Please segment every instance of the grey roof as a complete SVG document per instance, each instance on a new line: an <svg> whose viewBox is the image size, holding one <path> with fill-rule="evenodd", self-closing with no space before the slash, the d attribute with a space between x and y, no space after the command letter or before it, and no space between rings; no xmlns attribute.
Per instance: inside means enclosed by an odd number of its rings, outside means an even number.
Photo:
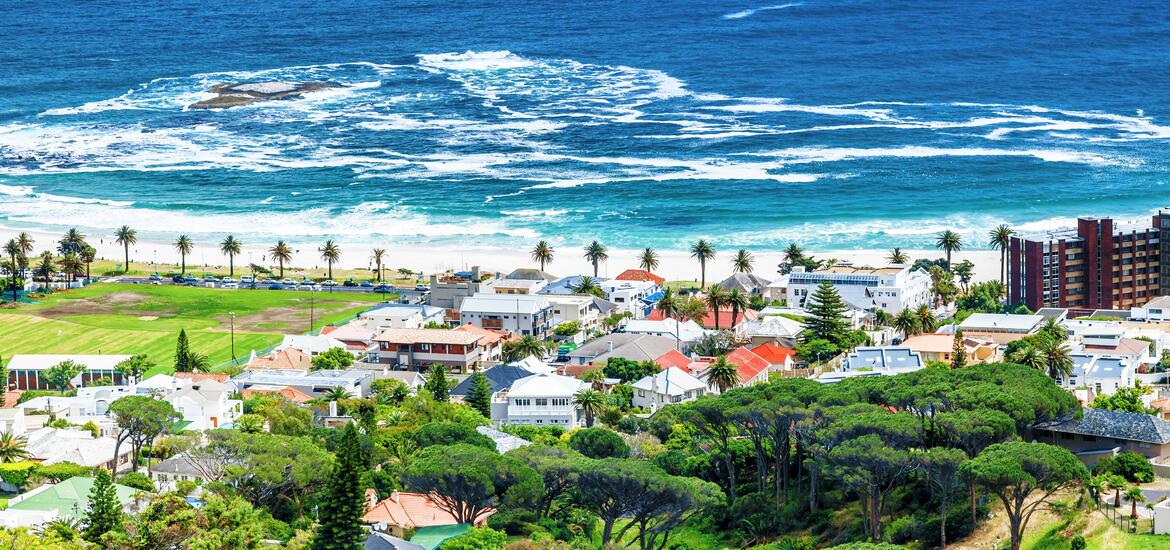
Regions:
<svg viewBox="0 0 1170 550"><path fill-rule="evenodd" d="M849 354L846 360L846 369L854 371L863 368L867 368L875 370L898 371L916 370L924 366L921 356L907 347L888 347L884 348L872 347L859 347L853 352Z"/></svg>
<svg viewBox="0 0 1170 550"><path fill-rule="evenodd" d="M1034 428L1055 432L1079 434L1157 444L1170 443L1170 423L1157 417L1141 413L1131 413L1092 408L1085 408L1081 419L1069 417L1054 421L1038 423Z"/></svg>
<svg viewBox="0 0 1170 550"><path fill-rule="evenodd" d="M601 278L584 275L573 275L560 278L550 282L547 286L539 291L538 294L557 295L567 295L576 294L572 289L578 286L587 277L599 284L605 280Z"/></svg>
<svg viewBox="0 0 1170 550"><path fill-rule="evenodd" d="M966 318L958 327L966 331L977 332L981 330L995 330L1000 331L1026 333L1034 329L1043 321L1044 317L1036 315L1001 314L983 313L975 313Z"/></svg>
<svg viewBox="0 0 1170 550"><path fill-rule="evenodd" d="M493 393L510 388L515 381L534 375L531 371L520 366L504 364L491 367L483 372ZM463 380L450 391L451 395L465 396L469 394L472 387L474 374Z"/></svg>
<svg viewBox="0 0 1170 550"><path fill-rule="evenodd" d="M502 454L514 449L526 446L531 445L530 441L501 431L487 426L478 426L476 429L477 432L490 438L495 443L497 451Z"/></svg>
<svg viewBox="0 0 1170 550"><path fill-rule="evenodd" d="M170 474L176 474L203 478L203 474L193 466L186 454L181 454L166 460L156 463L151 467L151 471Z"/></svg>
<svg viewBox="0 0 1170 550"><path fill-rule="evenodd" d="M636 361L653 361L668 352L675 349L677 342L674 338L670 338L636 333L616 333L602 336L583 345L572 351L568 355L575 358L586 358L599 363L607 361L609 357L619 357Z"/></svg>
<svg viewBox="0 0 1170 550"><path fill-rule="evenodd" d="M749 273L736 272L726 279L719 283L719 287L729 291L736 288L749 293L758 293L769 286L772 282Z"/></svg>
<svg viewBox="0 0 1170 550"><path fill-rule="evenodd" d="M422 546L384 533L372 532L368 534L363 546L364 550L427 550Z"/></svg>
<svg viewBox="0 0 1170 550"><path fill-rule="evenodd" d="M1146 308L1170 308L1170 296L1160 296L1153 299L1146 303L1143 307Z"/></svg>
<svg viewBox="0 0 1170 550"><path fill-rule="evenodd" d="M549 282L557 280L557 277L538 269L530 268L519 268L514 270L502 279L509 280L542 280Z"/></svg>
<svg viewBox="0 0 1170 550"><path fill-rule="evenodd" d="M1036 311L1035 314L1047 318L1051 318L1059 322L1063 321L1067 318L1068 312L1068 308L1041 308Z"/></svg>

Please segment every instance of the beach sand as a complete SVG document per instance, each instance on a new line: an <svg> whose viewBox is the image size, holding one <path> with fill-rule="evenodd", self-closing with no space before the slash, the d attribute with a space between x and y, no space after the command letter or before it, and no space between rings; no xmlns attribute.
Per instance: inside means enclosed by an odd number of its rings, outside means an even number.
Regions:
<svg viewBox="0 0 1170 550"><path fill-rule="evenodd" d="M482 271L507 273L516 268L534 266L527 250L482 248L471 245L463 249L415 247L401 248L386 246L388 258L385 265L394 268L404 267L427 274L449 270L465 270L478 265ZM699 281L700 267L686 250L657 250L660 264L656 273L672 281ZM557 276L592 273L592 265L583 258L581 247L554 249L554 260L545 270ZM990 250L973 250L954 253L953 261L971 260L975 265L974 282L999 279L999 252ZM179 254L170 244L140 240L130 251L132 261L169 265L178 264ZM860 266L885 266L889 250L836 250L810 253L818 259L833 258ZM608 261L600 265L599 276L613 277L630 268L637 268L639 250L610 249ZM203 266L226 266L227 258L219 252L217 245L198 242L187 260L188 267ZM714 259L707 264L707 283L721 281L732 273L731 259L736 251L721 248ZM115 243L113 236L89 234L86 240L98 251L98 258L117 261L123 258L123 248ZM294 250L291 266L308 267L323 267L314 243L290 243ZM782 255L778 252L755 253L755 275L769 280L775 279ZM339 243L344 253L338 268L359 268L372 266L369 249L348 247L345 243ZM237 266L245 266L249 263L267 264L267 246L245 246L236 259ZM61 234L25 229L35 239L36 253L56 246ZM904 250L912 261L921 258L940 259L944 255L939 250ZM16 236L22 230L0 227L0 244Z"/></svg>

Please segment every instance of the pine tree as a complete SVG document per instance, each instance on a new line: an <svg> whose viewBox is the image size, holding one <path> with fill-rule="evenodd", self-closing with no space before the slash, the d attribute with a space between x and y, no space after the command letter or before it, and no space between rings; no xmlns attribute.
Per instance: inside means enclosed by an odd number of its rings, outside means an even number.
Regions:
<svg viewBox="0 0 1170 550"><path fill-rule="evenodd" d="M84 518L84 529L82 535L85 540L98 544L101 538L105 533L122 528L122 507L117 498L116 491L109 472L103 469L99 469L89 495L89 501Z"/></svg>
<svg viewBox="0 0 1170 550"><path fill-rule="evenodd" d="M446 370L444 366L436 364L432 368L425 384L424 388L429 391L436 401L440 401L445 402L449 400L450 384L446 375Z"/></svg>
<svg viewBox="0 0 1170 550"><path fill-rule="evenodd" d="M825 340L840 348L848 347L849 338L851 330L850 325L844 314L847 310L847 306L831 283L827 281L822 282L807 302L807 309L810 315L805 321L805 329L803 333L804 342L820 339Z"/></svg>
<svg viewBox="0 0 1170 550"><path fill-rule="evenodd" d="M189 363L190 354L189 343L185 330L181 329L177 339L175 361L175 372L189 372L193 369Z"/></svg>
<svg viewBox="0 0 1170 550"><path fill-rule="evenodd" d="M962 331L956 327L953 341L952 358L951 367L957 369L962 368L966 366L966 351L964 341L964 337Z"/></svg>
<svg viewBox="0 0 1170 550"><path fill-rule="evenodd" d="M473 408L478 411L486 418L491 418L490 412L492 391L486 376L481 371L472 376L472 383L470 391L464 401Z"/></svg>
<svg viewBox="0 0 1170 550"><path fill-rule="evenodd" d="M362 519L366 509L364 490L361 480L362 475L366 469L366 459L358 438L358 434L354 424L350 423L344 429L332 474L328 482L327 493L320 507L320 524L314 536L312 546L312 550L359 550L363 548L366 532Z"/></svg>

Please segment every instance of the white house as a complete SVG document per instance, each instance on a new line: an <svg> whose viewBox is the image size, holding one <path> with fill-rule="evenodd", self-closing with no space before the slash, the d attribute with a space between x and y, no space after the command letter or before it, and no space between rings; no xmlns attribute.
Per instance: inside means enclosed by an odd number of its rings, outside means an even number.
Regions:
<svg viewBox="0 0 1170 550"><path fill-rule="evenodd" d="M27 434L27 448L31 458L47 465L62 462L70 462L89 467L101 467L108 470L115 468L119 470L129 466L133 454L129 445L123 444L115 458L116 440L112 437L102 437L94 438L90 432L84 429L43 427Z"/></svg>
<svg viewBox="0 0 1170 550"><path fill-rule="evenodd" d="M230 399L232 387L212 380L203 380L168 394L163 399L167 401L183 416L184 422L189 423L186 428L192 430L207 430L231 425L243 412L242 400Z"/></svg>
<svg viewBox="0 0 1170 550"><path fill-rule="evenodd" d="M1067 379L1059 376L1056 380L1056 384L1071 391L1080 388L1087 388L1092 389L1095 395L1111 395L1120 388L1134 386L1136 370L1134 361L1126 358L1080 353L1075 353L1071 355L1073 363L1073 368Z"/></svg>
<svg viewBox="0 0 1170 550"><path fill-rule="evenodd" d="M545 337L554 326L552 306L545 295L495 294L480 293L462 300L460 319L461 324L471 324L479 328L511 331L520 335L531 335L541 338Z"/></svg>
<svg viewBox="0 0 1170 550"><path fill-rule="evenodd" d="M662 289L655 281L645 280L624 280L612 279L601 281L597 284L605 292L607 301L614 303L618 308L618 312L630 312L636 320L644 318L653 310L653 305L661 294Z"/></svg>
<svg viewBox="0 0 1170 550"><path fill-rule="evenodd" d="M572 403L574 395L583 389L589 387L588 383L572 377L553 374L537 374L515 381L508 390L499 392L493 397L492 420L502 424L519 425L556 425L568 428L577 427L581 422L580 410Z"/></svg>
<svg viewBox="0 0 1170 550"><path fill-rule="evenodd" d="M588 295L564 295L546 294L545 297L552 306L553 317L560 322L577 322L583 331L593 330L599 327L603 312L596 306L596 297Z"/></svg>
<svg viewBox="0 0 1170 550"><path fill-rule="evenodd" d="M958 325L965 335L971 336L975 335L986 336L1000 344L1005 344L1037 332L1044 322L1045 317L1038 315L976 313L971 315Z"/></svg>
<svg viewBox="0 0 1170 550"><path fill-rule="evenodd" d="M321 370L309 372L295 371L246 371L232 378L230 382L240 393L253 386L274 386L279 387L290 386L310 395L317 396L335 387L341 387L355 397L367 397L370 393L370 384L374 378L374 371L359 369L348 369L346 370Z"/></svg>
<svg viewBox="0 0 1170 550"><path fill-rule="evenodd" d="M847 378L859 376L889 376L916 371L926 367L921 355L907 347L859 347L848 355L839 370L823 374L817 380L823 383L832 383Z"/></svg>
<svg viewBox="0 0 1170 550"><path fill-rule="evenodd" d="M1142 320L1150 322L1165 322L1170 321L1170 296L1160 296L1151 300L1141 307L1136 307L1131 309L1131 320Z"/></svg>
<svg viewBox="0 0 1170 550"><path fill-rule="evenodd" d="M786 347L793 347L798 343L800 335L804 329L803 323L782 315L763 315L757 319L743 323L740 328L740 332L754 344L758 345L768 343L777 344Z"/></svg>
<svg viewBox="0 0 1170 550"><path fill-rule="evenodd" d="M634 319L628 321L623 328L623 332L634 334L645 334L676 339L685 344L697 341L708 332L693 320L687 320L682 322L671 319L654 320L642 319Z"/></svg>
<svg viewBox="0 0 1170 550"><path fill-rule="evenodd" d="M298 350L311 357L318 355L327 351L332 348L340 348L345 349L346 345L342 342L338 340L327 336L319 335L284 335L282 342L273 351L279 351L290 348Z"/></svg>
<svg viewBox="0 0 1170 550"><path fill-rule="evenodd" d="M691 401L705 394L707 386L705 382L676 367L670 367L658 373L647 376L633 383L633 391L632 406L655 411L663 405Z"/></svg>
<svg viewBox="0 0 1170 550"><path fill-rule="evenodd" d="M360 324L373 333L377 333L385 329L403 329L422 328L429 324L445 324L445 310L441 307L422 304L408 304L386 303L360 313L355 322Z"/></svg>
<svg viewBox="0 0 1170 550"><path fill-rule="evenodd" d="M893 265L881 268L857 267L843 262L822 270L807 272L800 266L796 266L788 276L787 293L787 305L798 307L808 307L806 301L823 281L829 281L847 304L854 308L864 310L881 309L890 314L895 314L905 308L914 309L931 301L931 277L925 270L912 270L910 265Z"/></svg>

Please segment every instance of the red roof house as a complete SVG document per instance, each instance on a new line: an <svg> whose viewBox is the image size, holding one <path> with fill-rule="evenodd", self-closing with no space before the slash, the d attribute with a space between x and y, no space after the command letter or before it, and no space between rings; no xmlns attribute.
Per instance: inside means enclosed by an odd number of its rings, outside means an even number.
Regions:
<svg viewBox="0 0 1170 550"><path fill-rule="evenodd" d="M746 321L758 319L759 314L754 310L748 309L738 312L735 323L732 322L732 311L729 309L722 309L718 312L719 324L718 322L719 329L724 330L732 329ZM714 311L709 308L704 317L698 321L703 328L710 329L714 329L716 325L715 320L716 317ZM648 320L662 320L666 318L663 312L655 308L647 318Z"/></svg>
<svg viewBox="0 0 1170 550"><path fill-rule="evenodd" d="M632 281L650 281L660 286L664 285L665 279L646 270L640 269L627 269L616 277L617 280Z"/></svg>
<svg viewBox="0 0 1170 550"><path fill-rule="evenodd" d="M429 495L417 493L395 491L386 499L379 501L371 488L366 493L368 511L363 517L363 522L371 524L382 524L386 526L386 531L401 538L407 530L431 526L455 525L460 522L449 512L441 508ZM474 522L475 526L483 525L490 516L495 513L496 509L487 509Z"/></svg>
<svg viewBox="0 0 1170 550"><path fill-rule="evenodd" d="M689 371L689 367L691 359L677 350L670 350L653 361L663 370L673 367L679 368L685 371Z"/></svg>
<svg viewBox="0 0 1170 550"><path fill-rule="evenodd" d="M795 351L791 349L781 347L771 343L765 343L751 349L752 352L769 362L772 370L790 370L795 360Z"/></svg>
<svg viewBox="0 0 1170 550"><path fill-rule="evenodd" d="M771 364L765 359L746 347L742 346L726 355L726 360L737 366L741 386L767 381L767 374Z"/></svg>

